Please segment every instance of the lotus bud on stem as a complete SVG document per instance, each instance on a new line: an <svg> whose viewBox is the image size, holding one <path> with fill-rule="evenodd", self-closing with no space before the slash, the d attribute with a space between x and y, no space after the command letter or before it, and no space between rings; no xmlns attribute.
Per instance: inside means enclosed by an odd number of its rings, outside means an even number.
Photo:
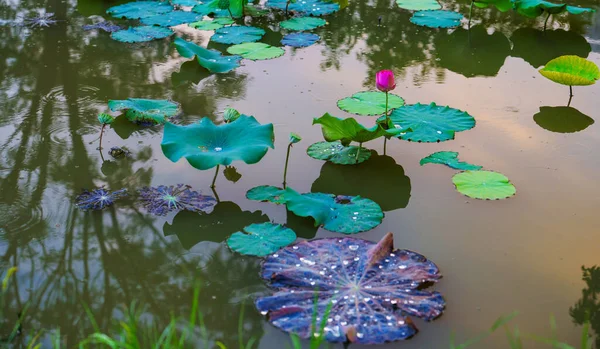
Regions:
<svg viewBox="0 0 600 349"><path fill-rule="evenodd" d="M296 143L300 142L303 139L298 134L294 133L290 133L289 143L287 149L285 165L284 169L283 182L283 187L285 190L286 186L287 170L288 168L289 158L292 146Z"/></svg>
<svg viewBox="0 0 600 349"><path fill-rule="evenodd" d="M114 119L111 115L104 113L100 113L97 118L98 120L102 125L102 126L99 139L99 148L101 151L102 147L102 143L103 133L106 126L110 124L114 121Z"/></svg>

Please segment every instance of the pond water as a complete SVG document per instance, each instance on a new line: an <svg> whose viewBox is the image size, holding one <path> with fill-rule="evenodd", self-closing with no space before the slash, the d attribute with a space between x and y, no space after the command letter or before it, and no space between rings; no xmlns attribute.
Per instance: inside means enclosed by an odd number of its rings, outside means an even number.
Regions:
<svg viewBox="0 0 600 349"><path fill-rule="evenodd" d="M172 312L183 315L189 313L195 279L201 281L200 303L211 341L220 340L234 348L238 342L238 318L245 302L243 340L256 337L260 348L283 348L288 336L270 325L250 304L256 295L265 294L266 288L258 276L261 260L231 253L222 242L229 234L252 222L287 223L303 238L340 236L286 212L285 207L246 200L245 191L259 185L281 185L289 132L299 133L304 139L292 149L287 184L300 192L318 191L370 197L382 205L386 218L378 228L354 236L374 241L393 231L396 247L418 251L438 264L444 277L435 287L447 300L446 313L431 324L415 319L420 332L409 341L379 346L383 348L447 348L452 331L463 341L488 328L500 316L519 310L514 322L522 332L550 336L549 317L555 314L561 340L578 343L581 330L573 310L587 288L581 268L600 263L600 190L599 123L588 124L599 117L600 85L575 88L571 107L582 113L567 122L534 116L543 108L568 105L568 88L548 81L535 70L561 54L578 54L600 65L600 15L557 16L543 35L543 20L527 20L512 12L504 14L492 9L476 10L470 41L466 29L436 30L411 25L410 14L388 0L351 1L341 11L326 17L328 25L315 31L323 40L307 49L286 49L286 55L273 60L249 62L231 73L210 76L175 51L171 38L138 45L115 42L104 32L83 31L80 26L116 3L88 0L9 0L0 4L0 19L12 19L41 10L55 13L60 23L42 30L0 25L0 268L20 267L7 294L9 302L2 333L9 319L30 302L24 327L27 334L58 328L70 347L93 330L81 304L88 304L101 328L107 329L133 299L147 305L147 314L164 324ZM113 189L186 183L208 195L214 172L195 170L184 160L172 164L161 151L162 127L139 129L120 120L105 131L103 152L98 150L98 113L106 111L107 100L133 98L173 99L181 104L184 114L175 122L186 125L207 116L221 123L223 109L230 106L275 127L275 147L257 164L233 163L242 178L234 182L220 174L216 187L220 202L210 217L184 212L159 219L130 203L99 212L81 212L73 206L74 197L83 189L103 186ZM391 68L397 76L396 93L412 104L434 102L470 112L478 125L447 142L430 144L390 141L384 157L382 139L365 144L374 151L369 165L343 167L308 158L306 147L322 139L321 129L311 121L327 111L338 117L352 116L337 109L335 101L359 91L374 89L375 72ZM472 200L456 192L451 179L455 171L440 165L419 166L419 159L439 150L459 151L461 159L507 175L517 188L517 195L505 201ZM268 30L262 41L279 46L282 35L272 20L254 20L252 24ZM211 34L179 26L176 33L206 46ZM503 334L498 332L478 347L491 349L508 347ZM107 153L112 146L125 146L133 152L130 159L114 160ZM443 2L444 7L468 14L468 1ZM579 6L598 6L595 0L571 1ZM363 124L374 125L374 117L356 117ZM530 341L527 348L547 347Z"/></svg>

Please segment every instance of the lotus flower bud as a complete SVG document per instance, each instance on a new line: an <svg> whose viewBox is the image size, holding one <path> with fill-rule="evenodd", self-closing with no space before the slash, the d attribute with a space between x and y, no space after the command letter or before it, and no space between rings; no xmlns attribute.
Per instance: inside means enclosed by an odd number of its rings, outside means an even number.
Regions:
<svg viewBox="0 0 600 349"><path fill-rule="evenodd" d="M388 92L394 89L396 86L393 72L390 70L381 70L383 71L379 71L376 75L376 83L377 89L383 92Z"/></svg>

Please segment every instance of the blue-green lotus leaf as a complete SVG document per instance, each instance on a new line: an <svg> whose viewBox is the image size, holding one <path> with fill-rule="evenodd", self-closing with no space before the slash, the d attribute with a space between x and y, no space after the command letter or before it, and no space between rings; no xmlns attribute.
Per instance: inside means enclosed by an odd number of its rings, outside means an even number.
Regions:
<svg viewBox="0 0 600 349"><path fill-rule="evenodd" d="M215 30L234 23L233 19L225 17L221 17L211 20L203 20L187 24L192 28L200 30Z"/></svg>
<svg viewBox="0 0 600 349"><path fill-rule="evenodd" d="M296 239L296 235L294 231L281 225L272 223L261 223L259 224L254 224L244 227L243 231L234 233L227 240L228 246L234 251L244 255L250 255L262 257L275 252L281 248L293 243Z"/></svg>
<svg viewBox="0 0 600 349"><path fill-rule="evenodd" d="M486 200L498 200L507 198L516 194L516 189L514 186L506 176L498 172L477 170L479 171L467 171L459 173L453 176L452 180L455 186L457 191L466 196L477 199Z"/></svg>
<svg viewBox="0 0 600 349"><path fill-rule="evenodd" d="M120 111L125 110L125 116L129 121L142 124L146 123L161 124L165 122L170 118L178 114L180 110L178 104L167 100L140 99L138 98L130 98L126 100L109 100L108 107L113 111Z"/></svg>
<svg viewBox="0 0 600 349"><path fill-rule="evenodd" d="M422 166L429 163L446 165L452 169L463 170L478 170L482 168L482 166L475 165L464 162L458 160L458 153L450 151L439 151L421 159L420 164Z"/></svg>
<svg viewBox="0 0 600 349"><path fill-rule="evenodd" d="M238 56L223 56L219 51L207 49L185 40L178 37L174 40L174 44L179 54L186 58L191 58L195 57L200 65L212 73L225 73L239 67L242 57Z"/></svg>
<svg viewBox="0 0 600 349"><path fill-rule="evenodd" d="M171 4L173 5L191 7L200 4L200 1L194 0L170 0Z"/></svg>
<svg viewBox="0 0 600 349"><path fill-rule="evenodd" d="M233 161L240 160L248 164L253 164L259 162L267 152L269 148L274 148L273 124L262 125L252 116L241 115L237 120L217 126L209 118L205 117L198 123L186 126L181 126L170 123L165 124L163 139L161 145L163 152L171 161L176 162L183 157L194 167L200 170L205 170L220 165L230 165Z"/></svg>
<svg viewBox="0 0 600 349"><path fill-rule="evenodd" d="M194 22L202 19L202 15L197 14L197 13L181 11L175 11L167 13L158 15L142 19L142 23L148 25L153 25L165 27L169 27Z"/></svg>
<svg viewBox="0 0 600 349"><path fill-rule="evenodd" d="M369 116L385 114L386 108L386 93L378 91L363 91L354 94L351 96L339 100L337 104L340 109L347 112L359 115ZM387 96L387 107L388 112L405 104L404 99L394 94L389 93Z"/></svg>
<svg viewBox="0 0 600 349"><path fill-rule="evenodd" d="M543 0L514 0L514 7L519 14L531 18L535 18L541 15L545 12L549 14L558 14L566 11L575 15L596 11L592 9L573 6L570 6L566 4L558 4Z"/></svg>
<svg viewBox="0 0 600 349"><path fill-rule="evenodd" d="M433 10L437 10L442 9L442 7L437 0L396 0L396 3L400 8L412 11Z"/></svg>
<svg viewBox="0 0 600 349"><path fill-rule="evenodd" d="M390 114L390 118L393 125L402 129L409 129L403 134L401 133L398 137L404 140L419 142L439 142L454 139L456 132L468 130L475 126L475 119L470 115L463 111L445 106L437 106L434 102L428 105L418 103L413 105L406 105L396 109ZM382 122L385 120L382 116L377 122Z"/></svg>
<svg viewBox="0 0 600 349"><path fill-rule="evenodd" d="M199 4L193 7L192 11L199 14L204 16L213 15L216 17L229 17L230 15L227 9L219 9L218 4L218 0L208 2Z"/></svg>
<svg viewBox="0 0 600 349"><path fill-rule="evenodd" d="M280 27L284 29L296 31L303 31L312 30L316 28L324 26L327 22L323 19L314 17L296 17L291 19L280 22Z"/></svg>
<svg viewBox="0 0 600 349"><path fill-rule="evenodd" d="M361 163L367 160L371 157L371 150L364 148L360 148L360 152L358 155L358 160L356 157L359 147L354 145L344 146L339 140L334 142L318 142L311 145L307 150L307 154L311 157L318 160L324 160L335 164L344 165L353 165Z"/></svg>
<svg viewBox="0 0 600 349"><path fill-rule="evenodd" d="M312 45L320 39L319 35L310 33L292 33L284 36L280 42L284 45L294 47L307 47Z"/></svg>
<svg viewBox="0 0 600 349"><path fill-rule="evenodd" d="M465 17L461 14L456 12L444 10L435 10L433 11L419 11L414 13L410 20L413 23L417 25L422 26L433 28L451 28L459 26L461 21Z"/></svg>
<svg viewBox="0 0 600 349"><path fill-rule="evenodd" d="M322 132L325 140L329 142L340 141L342 145L347 146L353 141L355 142L362 143L370 141L383 136L391 137L407 131L399 128L386 130L379 124L369 128L364 127L353 118L342 119L332 116L328 113L325 113L322 117L313 119L313 124L320 124L322 127Z"/></svg>
<svg viewBox="0 0 600 349"><path fill-rule="evenodd" d="M173 7L168 2L150 1L135 1L109 8L106 12L112 16L118 18L139 19L173 11Z"/></svg>
<svg viewBox="0 0 600 349"><path fill-rule="evenodd" d="M211 37L211 41L224 44L238 44L250 42L255 42L261 39L265 32L264 30L259 28L248 26L236 26L232 27L227 27L221 28L215 31L215 34Z"/></svg>
<svg viewBox="0 0 600 349"><path fill-rule="evenodd" d="M251 43L246 43L234 45L227 48L227 52L231 54L237 54L241 56L245 59L254 60L264 60L273 59L282 56L285 52L282 48L273 46L260 42L249 42Z"/></svg>
<svg viewBox="0 0 600 349"><path fill-rule="evenodd" d="M142 26L140 27L131 27L125 30L121 30L111 33L111 38L117 41L129 43L133 43L146 42L158 39L162 39L170 36L174 34L172 30L167 28L151 26Z"/></svg>
<svg viewBox="0 0 600 349"><path fill-rule="evenodd" d="M308 15L317 16L327 15L335 12L340 9L340 5L334 2L329 2L317 0L298 0L295 2L289 4L289 11L297 12ZM282 10L286 10L286 4L287 0L267 0L266 6Z"/></svg>
<svg viewBox="0 0 600 349"><path fill-rule="evenodd" d="M285 190L277 187L266 185L251 188L246 194L246 198L254 201L269 202L277 204L285 204Z"/></svg>

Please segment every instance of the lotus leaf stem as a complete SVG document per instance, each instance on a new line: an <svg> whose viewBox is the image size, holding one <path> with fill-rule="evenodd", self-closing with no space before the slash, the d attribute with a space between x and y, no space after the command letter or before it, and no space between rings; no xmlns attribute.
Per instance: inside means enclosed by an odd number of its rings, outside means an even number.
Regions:
<svg viewBox="0 0 600 349"><path fill-rule="evenodd" d="M570 90L570 97L571 97L575 96L573 94L573 89L571 85L569 86Z"/></svg>
<svg viewBox="0 0 600 349"><path fill-rule="evenodd" d="M102 124L101 133L100 132L99 143L99 148L101 152L102 149L102 143L103 133L105 128L107 124Z"/></svg>
<svg viewBox="0 0 600 349"><path fill-rule="evenodd" d="M287 148L286 160L285 163L283 179L283 187L285 190L286 186L286 182L288 165L290 153L291 149L293 144L290 142Z"/></svg>
<svg viewBox="0 0 600 349"><path fill-rule="evenodd" d="M471 25L472 13L474 2L474 0L472 0L470 6L469 15L468 28L470 31Z"/></svg>
<svg viewBox="0 0 600 349"><path fill-rule="evenodd" d="M227 8L227 9L230 15L231 19L234 19L234 17L231 11L230 7Z"/></svg>
<svg viewBox="0 0 600 349"><path fill-rule="evenodd" d="M211 186L214 190L216 181L219 171L219 169L220 165L217 165L214 177L212 182Z"/></svg>
<svg viewBox="0 0 600 349"><path fill-rule="evenodd" d="M387 141L387 137L384 137L383 153L383 155L386 155L386 149Z"/></svg>
<svg viewBox="0 0 600 349"><path fill-rule="evenodd" d="M357 150L355 161L357 163L358 163L360 152L360 151L362 147L362 141L361 143L360 141L359 146Z"/></svg>
<svg viewBox="0 0 600 349"><path fill-rule="evenodd" d="M548 13L548 14L544 23L544 33L546 30L548 21L551 15L551 13Z"/></svg>
<svg viewBox="0 0 600 349"><path fill-rule="evenodd" d="M388 96L389 98L388 92L386 92L386 96L385 115L386 125L386 129L389 129L391 121L389 118L388 113ZM386 151L387 135L384 139L384 142L383 155L386 155Z"/></svg>

